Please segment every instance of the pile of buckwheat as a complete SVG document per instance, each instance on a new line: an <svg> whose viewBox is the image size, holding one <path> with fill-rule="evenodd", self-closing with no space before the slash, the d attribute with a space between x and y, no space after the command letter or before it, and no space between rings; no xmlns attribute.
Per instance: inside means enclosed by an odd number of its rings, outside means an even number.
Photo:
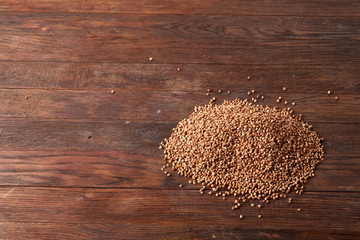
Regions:
<svg viewBox="0 0 360 240"><path fill-rule="evenodd" d="M236 99L232 101L225 101L220 106L212 101L207 105L196 107L191 115L178 123L170 138L161 143L160 148L164 149L164 158L165 164L162 170L169 174L164 169L169 166L180 175L191 178L190 183L202 185L200 191L202 195L206 189L208 193L225 198L230 195L238 196L233 209L239 208L241 201L245 202L248 199L258 199L264 202L286 196L293 189L300 195L303 191L302 184L307 182L308 178L314 176L314 169L319 162L323 161L324 153L320 138L310 125L302 121L300 117L295 117L289 109L278 110L267 106L255 105L245 100Z"/></svg>

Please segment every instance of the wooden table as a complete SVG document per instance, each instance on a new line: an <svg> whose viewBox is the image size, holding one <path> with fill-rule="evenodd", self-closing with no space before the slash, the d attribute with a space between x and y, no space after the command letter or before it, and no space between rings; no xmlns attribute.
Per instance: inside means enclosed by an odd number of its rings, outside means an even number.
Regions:
<svg viewBox="0 0 360 240"><path fill-rule="evenodd" d="M269 1L253 0L236 1L212 0L156 1L102 0L1 0L0 8L0 239L270 239L360 239L360 2L356 0L304 1L282 0ZM207 103L210 97L205 95L207 88L225 91L220 94L211 94L219 99L247 98L247 91L254 90L265 97L263 104L286 107L274 101L279 96L297 103L293 108L296 114L302 113L304 117L325 140L326 160L316 169L316 175L306 186L304 195L291 195L295 202L290 205L284 200L274 201L259 210L246 205L237 211L231 211L232 201L198 193L199 187L188 184L186 179L175 174L168 178L161 172L162 154L158 147L163 138L169 137L176 124L191 113L194 107ZM246 217L239 220L240 212Z"/></svg>

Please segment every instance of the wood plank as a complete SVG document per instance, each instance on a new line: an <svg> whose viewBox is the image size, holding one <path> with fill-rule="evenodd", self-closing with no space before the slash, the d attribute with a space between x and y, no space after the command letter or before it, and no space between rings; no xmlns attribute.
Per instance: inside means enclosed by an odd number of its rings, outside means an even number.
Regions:
<svg viewBox="0 0 360 240"><path fill-rule="evenodd" d="M161 91L203 92L210 88L238 91L252 89L265 92L281 92L284 85L291 93L307 93L311 94L322 93L330 90L336 93L360 93L360 82L357 78L360 74L360 69L359 65L349 66L284 66L267 64L262 66L224 65L188 64L183 65L173 64L128 64L106 63L82 63L42 62L9 62L0 62L0 88L29 88L62 89L101 89L142 90L155 89ZM252 76L251 81L246 80L248 74ZM177 67L181 67L181 72L177 71Z"/></svg>
<svg viewBox="0 0 360 240"><path fill-rule="evenodd" d="M226 64L261 64L270 63L276 65L298 66L305 65L360 65L359 54L358 40L342 40L322 39L296 40L250 39L218 39L178 38L180 39L156 37L149 39L144 39L140 36L125 38L102 37L65 35L46 35L46 31L42 36L30 35L26 36L12 32L7 34L0 34L0 61L24 61L99 62L134 63L166 63L183 64L187 63ZM154 62L149 62L149 57L153 58Z"/></svg>
<svg viewBox="0 0 360 240"><path fill-rule="evenodd" d="M210 97L205 95L206 88L201 92L182 92L177 90L175 85L173 91L160 91L149 88L143 91L135 90L115 89L115 94L110 94L110 89L94 90L60 90L16 89L0 89L0 98L3 99L0 108L0 117L48 119L81 119L104 120L130 120L147 119L155 121L179 121L192 113L195 106L207 104L214 95L218 99L217 103L222 103L225 99L229 100L237 98L250 100L254 97L264 95L264 100L259 99L257 103L282 108L290 107L295 110L297 114L302 113L306 121L313 123L317 122L338 123L360 123L360 94L336 94L340 101L335 101L334 94L329 96L326 89L320 94L295 94L291 90L274 93L267 93L265 88L257 89L255 94L249 96L247 92L255 88L242 89L230 88L231 94L226 93L227 89L223 89L225 93L212 93ZM275 102L279 96L288 101L287 105ZM295 106L290 105L295 102Z"/></svg>
<svg viewBox="0 0 360 240"><path fill-rule="evenodd" d="M86 220L76 224L70 224L66 222L60 223L32 223L14 222L0 223L0 235L6 239L51 239L55 240L92 239L179 239L213 239L214 235L218 239L229 239L240 240L244 239L251 240L279 238L305 240L312 239L335 239L350 240L357 239L359 234L356 230L345 231L330 229L332 230L314 229L310 230L304 229L271 229L246 227L245 223L239 223L239 227L213 226L178 226L174 227L156 223L140 224L105 224L99 223L95 224L87 223Z"/></svg>
<svg viewBox="0 0 360 240"><path fill-rule="evenodd" d="M186 189L199 189L199 186L187 184L188 179L177 175L172 171L173 177L166 177L160 170L162 163L162 156L161 151L155 154L114 151L105 152L99 151L63 151L59 150L47 151L11 151L5 150L0 152L0 186L42 186L65 187L127 188L178 189L179 183L183 184ZM310 192L325 191L356 192L360 192L360 155L353 155L327 154L324 162L317 167L315 178L311 179L305 187L305 191Z"/></svg>
<svg viewBox="0 0 360 240"><path fill-rule="evenodd" d="M85 120L61 120L57 121L26 119L0 119L0 150L79 150L83 151L92 150L110 151L114 150L119 151L145 152L149 154L159 153L158 147L160 142L171 135L172 129L179 122L150 121L142 120L108 121L96 122ZM360 146L360 124L340 124L318 123L313 125L314 129L319 135L325 139L324 144L326 153L331 154L360 154L359 144Z"/></svg>
<svg viewBox="0 0 360 240"><path fill-rule="evenodd" d="M260 209L250 207L248 203L241 207L239 211L231 211L232 201L224 201L214 196L200 195L196 190L150 190L128 189L82 189L24 188L1 188L0 193L2 200L0 204L1 210L1 225L3 237L11 237L21 229L33 236L41 237L42 235L71 224L75 227L65 233L61 230L59 235L49 235L70 238L75 234L85 238L90 234L97 238L143 239L152 235L155 239L174 238L190 238L197 237L209 239L214 234L220 238L233 239L240 238L253 239L263 238L272 234L276 234L277 238L304 239L322 238L327 239L345 233L345 239L359 235L360 226L358 213L360 209L359 194L329 193L310 193L294 197L294 203L290 205L284 200L278 200L266 205ZM238 217L240 212L246 217L242 221ZM303 210L299 213L295 210L299 207ZM20 226L19 230L13 230L14 226ZM262 215L262 220L257 218L258 213ZM30 226L34 226L36 230L30 230ZM9 223L10 228L3 228Z"/></svg>
<svg viewBox="0 0 360 240"><path fill-rule="evenodd" d="M163 1L155 0L140 0L135 2L126 0L109 0L105 1L93 0L81 0L77 1L67 0L24 0L19 3L9 0L2 0L0 7L0 11L11 11L48 12L61 12L84 13L127 13L176 14L195 14L206 15L213 14L217 15L221 14L230 15L284 15L307 16L360 16L360 5L358 1L354 0L330 0L324 1L316 0L307 2L286 0L265 1L259 0L233 1L207 0L199 0L197 1L185 0L180 3L174 0Z"/></svg>
<svg viewBox="0 0 360 240"><path fill-rule="evenodd" d="M187 40L191 48L191 39L196 38L197 42L202 39L207 41L211 40L227 41L224 39L276 39L280 40L303 39L327 39L360 40L360 19L356 17L313 17L247 16L232 16L174 15L124 14L95 14L87 15L81 14L27 13L7 13L0 15L0 33L35 37L52 36L63 38L70 36L74 38L102 38L106 40L117 40L126 45L133 41L139 46L153 45L153 39L161 39L166 40L170 43L171 39L179 41L170 46L181 46L181 41Z"/></svg>

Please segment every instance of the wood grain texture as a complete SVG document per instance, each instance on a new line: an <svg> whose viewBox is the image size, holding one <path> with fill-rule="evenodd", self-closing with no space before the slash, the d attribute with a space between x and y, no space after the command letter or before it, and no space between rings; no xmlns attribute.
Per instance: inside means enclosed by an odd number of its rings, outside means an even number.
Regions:
<svg viewBox="0 0 360 240"><path fill-rule="evenodd" d="M1 150L12 149L22 150L26 149L37 150L43 149L60 150L85 150L128 151L140 152L145 151L152 155L155 152L160 152L158 148L161 141L170 136L173 127L176 127L177 122L156 122L143 120L135 121L97 121L97 122L82 120L63 120L55 121L43 120L21 119L12 118L14 119L1 119L0 126L1 130L0 147ZM359 144L360 124L339 124L319 123L314 125L314 129L319 135L325 139L324 144L327 153L356 154L360 154ZM158 163L162 163L161 158Z"/></svg>
<svg viewBox="0 0 360 240"><path fill-rule="evenodd" d="M178 176L174 171L172 177L168 178L160 171L161 163L158 158L161 158L161 151L150 154L144 149L142 153L111 151L106 152L94 151L88 151L87 153L80 151L64 151L60 150L44 151L0 151L0 186L8 186L67 187L78 187L115 188L174 189L178 189L179 182L185 185L187 189L198 190L200 186L186 186L188 179ZM358 155L351 154L347 155L327 154L326 160L318 166L316 173L316 177L310 180L306 187L306 192L360 192L360 165Z"/></svg>
<svg viewBox="0 0 360 240"><path fill-rule="evenodd" d="M240 65L174 64L135 64L101 63L25 62L0 62L0 88L68 89L95 90L104 89L109 90L113 88L117 90L146 90L196 92L204 93L208 88L230 90L238 92L254 89L258 91L276 93L283 93L282 89L285 85L291 93L325 94L329 89L335 93L358 94L360 90L360 66L356 65L352 66L288 66L274 65L270 64L255 66ZM249 75L253 78L249 81L245 78ZM181 71L176 71L179 66Z"/></svg>
<svg viewBox="0 0 360 240"><path fill-rule="evenodd" d="M260 210L264 218L258 220L259 209L243 206L237 211L230 211L232 204L230 200L224 201L214 196L201 195L195 190L165 190L127 189L78 189L42 188L9 188L1 189L2 201L0 205L2 218L4 222L0 223L0 228L4 228L4 237L16 237L20 229L30 236L37 236L37 231L31 230L32 225L38 230L44 231L44 236L55 230L62 232L53 236L53 238L70 238L79 232L79 237L95 239L118 237L128 239L141 239L145 238L158 239L211 239L213 234L222 239L241 239L245 238L256 239L271 238L274 233L279 237L303 239L314 238L329 239L333 237L345 239L351 239L359 234L359 225L357 213L360 209L359 194L323 193L310 193L294 198L294 203L290 205L284 199L272 204L266 205ZM16 222L19 217L24 217L23 213L29 211L29 203L35 203L30 210L36 211L36 215L27 215L26 220L21 223ZM69 227L71 231L61 231L62 226ZM238 217L240 212L246 217L242 221ZM297 207L304 209L301 213L296 212ZM329 218L333 220L329 229ZM342 234L343 228L347 229L346 233ZM317 224L312 224L315 219ZM17 225L19 229L13 229Z"/></svg>
<svg viewBox="0 0 360 240"><path fill-rule="evenodd" d="M354 0L329 0L325 1L317 0L304 2L300 1L282 0L270 1L256 0L236 1L228 0L224 1L218 0L199 0L195 1L189 0L185 0L181 2L174 0L165 1L153 0L140 0L135 2L124 0L110 0L106 1L92 0L80 0L76 1L68 0L40 0L36 1L30 0L24 0L20 3L12 0L3 0L0 6L0 11L15 11L22 12L26 11L33 12L61 12L84 13L141 13L164 14L179 14L183 15L190 14L197 14L206 15L213 14L218 15L222 14L227 15L272 15L315 16L360 16L360 5L358 1Z"/></svg>
<svg viewBox="0 0 360 240"><path fill-rule="evenodd" d="M226 93L227 89L223 89L224 93L219 94L213 93L209 96L205 95L205 89L201 92L182 92L173 87L174 91L167 91L152 89L141 91L115 89L115 94L111 94L110 89L96 90L55 90L19 89L6 89L0 90L0 98L4 99L0 107L0 117L48 119L80 119L103 120L136 120L147 119L155 122L168 121L176 122L188 116L193 111L194 106L207 104L212 97L216 97L219 104L226 100L232 100L236 98L248 99L265 96L264 100L258 99L258 103L271 106L275 106L281 109L290 107L298 114L302 113L310 123L320 122L333 123L360 123L360 94L337 94L339 101L334 100L335 94L329 96L325 90L322 94L294 94L290 89L285 92L267 93L265 88L256 89L256 93L249 96L247 92L253 90L249 87L241 89L235 85L229 89L231 93ZM287 106L284 102L276 103L277 96L282 96L288 102ZM347 111L347 115L341 115L337 113ZM292 106L293 101L296 105Z"/></svg>
<svg viewBox="0 0 360 240"><path fill-rule="evenodd" d="M360 239L360 80L359 36L360 2L354 0L298 1L280 0L230 1L208 0L186 1L70 0L2 0L0 4L0 239L250 239ZM259 94L266 98L259 103L282 107L286 105L274 103L278 96L297 104L293 108L296 114L302 113L304 117L324 139L325 161L317 167L315 176L305 186L305 195L288 195L295 200L290 206L285 199L271 202L259 209L243 204L240 211L231 211L233 196L225 201L207 194L200 196L197 185L189 185L187 179L174 174L168 178L160 171L163 155L158 144L169 135L178 122L189 115L195 106L206 104L210 97L216 96L218 104L225 99L254 97ZM208 88L214 90L208 98L205 93ZM253 89L257 93L248 97L247 92ZM242 220L238 219L240 212L246 217ZM224 90L220 95L213 92L220 89Z"/></svg>
<svg viewBox="0 0 360 240"><path fill-rule="evenodd" d="M93 14L89 15L64 13L65 14L43 13L7 13L0 16L0 32L5 33L10 32L19 36L46 37L54 36L64 38L68 36L75 38L97 39L101 36L102 40L118 41L125 45L133 46L132 41L138 46L151 46L158 41L168 40L172 47L178 47L182 46L181 40L187 40L187 47L196 46L192 40L201 40L212 41L216 40L225 41L240 39L262 39L287 40L299 39L303 40L322 39L359 40L360 36L358 31L360 27L359 18L349 17L314 17L284 16L241 16L217 15L213 16L193 15L179 15L169 14L165 15L143 14ZM225 47L219 43L217 47Z"/></svg>
<svg viewBox="0 0 360 240"><path fill-rule="evenodd" d="M0 228L3 232L5 237L12 239L37 238L40 231L45 239L57 239L61 240L66 239L117 239L112 236L117 236L123 239L186 239L213 239L214 235L218 239L234 239L241 240L245 238L250 240L282 238L287 239L299 239L306 240L310 238L321 239L335 239L350 240L358 238L358 232L352 229L344 233L338 230L331 229L330 231L324 231L323 228L306 230L308 229L299 230L299 227L290 229L276 229L272 228L260 229L256 227L246 227L244 223L239 223L237 227L226 227L226 226L215 228L207 225L201 226L164 226L157 223L151 224L151 223L139 225L135 224L131 226L127 224L110 224L96 223L94 224L83 222L76 224L65 223L60 225L57 223L48 223L11 222L7 223L0 223ZM290 217L288 221L293 221Z"/></svg>
<svg viewBox="0 0 360 240"><path fill-rule="evenodd" d="M0 61L40 61L107 62L130 63L148 63L151 56L158 63L187 64L193 63L200 64L265 64L269 62L276 65L288 64L293 65L333 65L341 61L343 65L360 65L359 56L358 40L321 40L317 39L305 41L301 40L275 40L253 39L198 39L194 38L182 39L170 39L156 38L138 43L132 40L107 39L105 44L104 38L78 37L68 35L60 37L54 35L34 36L11 35L3 34L0 38Z"/></svg>
<svg viewBox="0 0 360 240"><path fill-rule="evenodd" d="M254 17L250 18L213 16L209 17L168 15L164 16L134 15L119 15L111 16L95 15L90 16L47 13L35 14L18 14L8 13L3 15L0 27L0 51L0 61L51 61L141 63L149 63L149 57L153 57L156 63L188 64L192 63L215 64L261 64L270 63L276 65L281 65L285 63L293 65L332 65L336 62L341 62L346 65L359 64L358 33L359 26L350 18L335 19L323 18L306 18ZM260 24L267 22L266 29Z"/></svg>

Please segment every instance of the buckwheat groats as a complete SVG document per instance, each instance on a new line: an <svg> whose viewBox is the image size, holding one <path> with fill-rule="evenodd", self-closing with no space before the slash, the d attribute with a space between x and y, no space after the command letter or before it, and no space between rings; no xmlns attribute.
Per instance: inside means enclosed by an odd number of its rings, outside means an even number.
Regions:
<svg viewBox="0 0 360 240"><path fill-rule="evenodd" d="M311 129L311 125L306 124L298 117L293 116L291 111L285 109L279 110L250 103L245 100L236 99L232 101L225 101L220 106L211 102L207 105L196 107L190 116L179 122L169 139L165 139L161 146L164 150L164 163L183 176L191 178L194 182L202 184L201 193L208 187L211 193L220 192L223 197L230 195L240 196L239 199L262 199L266 201L283 197L294 188L298 193L302 193L300 186L313 176L316 165L323 160L324 154L323 147L320 139L316 132Z"/></svg>

